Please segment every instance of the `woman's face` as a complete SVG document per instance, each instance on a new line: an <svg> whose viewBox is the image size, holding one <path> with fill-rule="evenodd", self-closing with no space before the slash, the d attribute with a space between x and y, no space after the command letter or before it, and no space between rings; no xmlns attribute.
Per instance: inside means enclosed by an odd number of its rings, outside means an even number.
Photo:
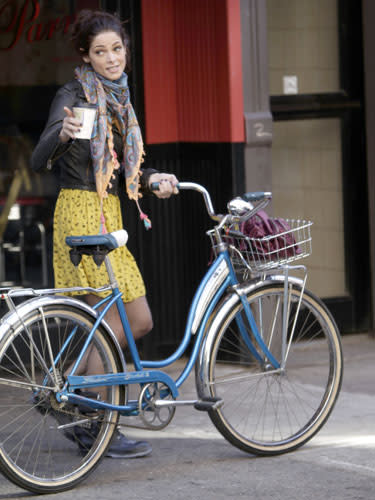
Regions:
<svg viewBox="0 0 375 500"><path fill-rule="evenodd" d="M109 80L115 80L119 79L124 71L126 63L126 50L120 36L115 31L105 31L94 37L90 46L88 54L82 57L85 63L90 63L93 69L102 76Z"/></svg>

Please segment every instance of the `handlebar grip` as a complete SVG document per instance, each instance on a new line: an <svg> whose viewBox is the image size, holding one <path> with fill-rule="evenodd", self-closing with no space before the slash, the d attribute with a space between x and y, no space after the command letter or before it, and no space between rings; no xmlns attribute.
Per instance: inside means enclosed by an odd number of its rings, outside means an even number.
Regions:
<svg viewBox="0 0 375 500"><path fill-rule="evenodd" d="M159 189L159 184L161 183L157 182L152 182L154 183L151 183L150 187L151 191L158 191ZM176 186L178 189L180 186L179 182Z"/></svg>
<svg viewBox="0 0 375 500"><path fill-rule="evenodd" d="M242 197L245 201L254 202L262 201L268 199L268 200L272 199L272 193L270 192L263 192L259 191L257 192L253 192L245 193Z"/></svg>

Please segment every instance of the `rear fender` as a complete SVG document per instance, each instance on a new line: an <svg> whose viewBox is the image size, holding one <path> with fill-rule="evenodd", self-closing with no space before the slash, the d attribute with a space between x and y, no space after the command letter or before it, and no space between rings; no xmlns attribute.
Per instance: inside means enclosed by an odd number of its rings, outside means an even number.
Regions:
<svg viewBox="0 0 375 500"><path fill-rule="evenodd" d="M98 315L97 311L92 308L84 302L80 300L71 297L59 295L48 295L46 296L39 296L26 301L19 305L16 310L11 310L0 320L0 346L9 333L20 324L21 318L36 309L45 307L45 306L53 304L57 306L63 305L73 307L83 312L89 316L94 320L96 320ZM126 371L126 365L124 356L118 341L113 331L109 325L105 320L102 320L101 324L107 334L110 341L114 347L114 351L117 355L118 367L120 371Z"/></svg>

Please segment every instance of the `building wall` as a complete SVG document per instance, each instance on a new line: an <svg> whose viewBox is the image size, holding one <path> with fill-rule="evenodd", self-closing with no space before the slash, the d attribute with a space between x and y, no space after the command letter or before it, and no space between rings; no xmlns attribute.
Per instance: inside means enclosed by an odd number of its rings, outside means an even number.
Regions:
<svg viewBox="0 0 375 500"><path fill-rule="evenodd" d="M217 0L178 0L142 0L143 67L146 123L146 143L151 144L182 142L244 142L244 131L242 115L243 107L242 72L240 29L240 12L238 0L219 1L219 9Z"/></svg>
<svg viewBox="0 0 375 500"><path fill-rule="evenodd" d="M272 148L272 186L275 212L290 218L313 219L313 254L305 263L309 269L309 288L320 297L341 296L347 294L345 269L344 238L343 198L340 118L301 120L279 121L274 124L274 138ZM333 0L267 0L270 95L329 93L340 90L338 38L338 0ZM288 79L294 78L295 89L288 87Z"/></svg>
<svg viewBox="0 0 375 500"><path fill-rule="evenodd" d="M302 262L309 268L308 286L312 291L323 298L347 295L344 244L343 189L340 120L336 118L325 119L282 121L274 123L274 139L272 149L272 183L274 212L288 218L312 220L314 224L312 228L313 248L311 256Z"/></svg>
<svg viewBox="0 0 375 500"><path fill-rule="evenodd" d="M270 94L275 95L284 94L283 82L286 76L293 75L297 76L298 93L304 94L334 92L340 90L338 31L338 0L267 0L267 13L269 60Z"/></svg>
<svg viewBox="0 0 375 500"><path fill-rule="evenodd" d="M363 96L362 37L362 17L366 20L370 34L373 18L354 0L241 0L244 89L244 115L246 126L245 168L247 190L271 190L274 194L270 212L280 216L313 219L313 255L304 261L309 271L308 286L328 304L343 331L352 331L368 328L372 308L369 304L368 239L367 172L364 144L364 110L373 97ZM372 58L372 38L367 56Z"/></svg>

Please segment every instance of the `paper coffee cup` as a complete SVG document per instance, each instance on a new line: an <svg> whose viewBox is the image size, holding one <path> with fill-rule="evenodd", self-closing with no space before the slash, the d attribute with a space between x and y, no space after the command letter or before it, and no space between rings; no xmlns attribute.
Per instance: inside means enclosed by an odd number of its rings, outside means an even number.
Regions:
<svg viewBox="0 0 375 500"><path fill-rule="evenodd" d="M76 132L75 137L80 139L84 139L91 140L93 126L97 110L96 106L89 106L85 107L81 106L79 107L73 107L73 111L74 115L82 124L80 132Z"/></svg>

